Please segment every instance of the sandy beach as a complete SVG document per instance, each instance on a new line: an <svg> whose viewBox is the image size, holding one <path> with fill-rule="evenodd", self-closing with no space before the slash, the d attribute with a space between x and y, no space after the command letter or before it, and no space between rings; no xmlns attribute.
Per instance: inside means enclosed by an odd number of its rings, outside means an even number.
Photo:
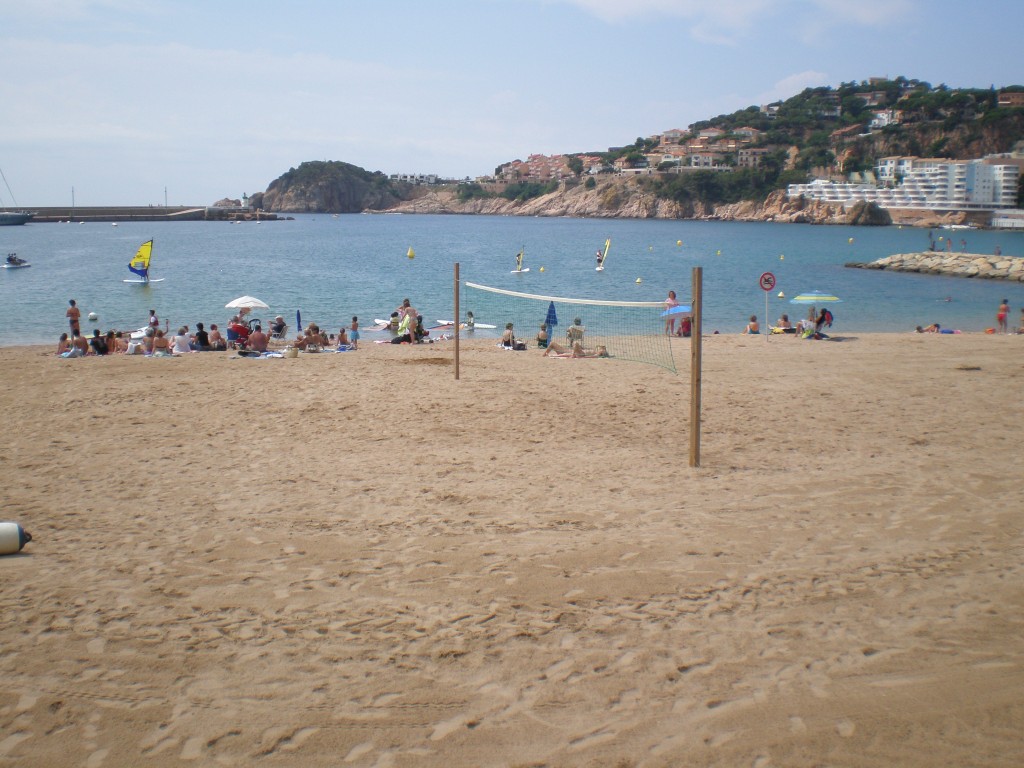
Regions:
<svg viewBox="0 0 1024 768"><path fill-rule="evenodd" d="M464 343L460 381L452 377L450 343L407 347L365 344L358 352L258 361L210 352L173 359L113 358L57 359L50 348L0 348L4 488L0 520L18 521L35 536L22 554L0 557L0 766L452 766L645 768L656 766L1019 766L1024 749L1024 592L1022 582L1024 336L853 334L832 343L721 334L704 339L702 467L689 468L689 343L674 339L680 373L620 360L566 360Z"/></svg>

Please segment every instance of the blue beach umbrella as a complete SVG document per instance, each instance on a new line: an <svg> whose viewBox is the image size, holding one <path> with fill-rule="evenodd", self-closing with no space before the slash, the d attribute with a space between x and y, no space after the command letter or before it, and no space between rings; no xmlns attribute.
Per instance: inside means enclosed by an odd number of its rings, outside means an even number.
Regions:
<svg viewBox="0 0 1024 768"><path fill-rule="evenodd" d="M669 316L682 313L689 313L693 308L689 305L677 305L670 308L661 313L661 317Z"/></svg>
<svg viewBox="0 0 1024 768"><path fill-rule="evenodd" d="M548 308L545 323L548 327L549 334L558 323L555 305L553 301L551 301Z"/></svg>
<svg viewBox="0 0 1024 768"><path fill-rule="evenodd" d="M296 314L296 325L298 331L302 331L301 315L301 311L297 309Z"/></svg>

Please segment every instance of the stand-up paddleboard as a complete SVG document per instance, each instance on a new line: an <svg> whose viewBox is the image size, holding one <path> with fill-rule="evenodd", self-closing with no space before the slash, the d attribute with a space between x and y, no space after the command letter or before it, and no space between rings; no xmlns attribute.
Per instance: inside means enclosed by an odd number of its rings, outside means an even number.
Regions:
<svg viewBox="0 0 1024 768"><path fill-rule="evenodd" d="M610 238L606 240L605 247L600 259L596 267L597 272L604 271L604 267L610 247Z"/></svg>
<svg viewBox="0 0 1024 768"><path fill-rule="evenodd" d="M153 239L145 242L140 246L135 255L128 265L128 269L140 277L125 279L122 282L130 284L147 284L157 282L162 282L165 278L149 278L149 272L153 246Z"/></svg>
<svg viewBox="0 0 1024 768"><path fill-rule="evenodd" d="M513 270L512 269L511 274L517 274L526 273L530 271L529 267L521 269Z"/></svg>

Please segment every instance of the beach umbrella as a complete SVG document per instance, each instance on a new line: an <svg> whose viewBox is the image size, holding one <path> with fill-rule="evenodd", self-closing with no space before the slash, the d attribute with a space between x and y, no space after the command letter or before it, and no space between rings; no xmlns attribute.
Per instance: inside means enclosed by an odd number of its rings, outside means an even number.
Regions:
<svg viewBox="0 0 1024 768"><path fill-rule="evenodd" d="M661 316L664 317L682 313L687 313L692 311L692 306L680 304L670 308L661 313Z"/></svg>
<svg viewBox="0 0 1024 768"><path fill-rule="evenodd" d="M558 324L556 309L553 301L551 301L548 308L545 323L548 327L549 331Z"/></svg>
<svg viewBox="0 0 1024 768"><path fill-rule="evenodd" d="M801 293L790 300L791 304L808 304L831 303L838 303L843 301L831 293L816 291Z"/></svg>
<svg viewBox="0 0 1024 768"><path fill-rule="evenodd" d="M301 312L298 308L296 311L296 326L298 331L302 331Z"/></svg>
<svg viewBox="0 0 1024 768"><path fill-rule="evenodd" d="M226 308L235 309L269 309L269 305L255 297L246 295L238 298L226 304Z"/></svg>

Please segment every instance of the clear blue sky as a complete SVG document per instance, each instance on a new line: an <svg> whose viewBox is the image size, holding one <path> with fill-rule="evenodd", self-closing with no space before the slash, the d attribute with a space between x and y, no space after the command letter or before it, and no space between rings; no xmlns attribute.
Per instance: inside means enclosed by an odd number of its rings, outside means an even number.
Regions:
<svg viewBox="0 0 1024 768"><path fill-rule="evenodd" d="M70 204L73 187L77 205L163 204L200 204L264 190L279 175L307 160L339 160L386 173L417 172L459 177L489 174L501 163L530 155L606 149L671 128L794 95L805 87L899 75L949 86L980 87L1024 84L1020 37L1024 22L1023 0L624 0L238 0L0 0L0 164L17 203L26 207ZM11 193L0 182L0 202L12 206Z"/></svg>

